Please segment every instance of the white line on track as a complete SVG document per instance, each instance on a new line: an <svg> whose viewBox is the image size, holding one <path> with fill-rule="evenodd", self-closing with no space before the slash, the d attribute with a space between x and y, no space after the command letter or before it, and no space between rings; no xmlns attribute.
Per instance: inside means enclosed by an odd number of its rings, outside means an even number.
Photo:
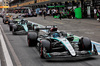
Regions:
<svg viewBox="0 0 100 66"><path fill-rule="evenodd" d="M16 66L22 66L20 61L19 60L19 59L16 54L11 44L10 43L10 42L7 37L2 27L1 26L1 30L3 34L3 38L4 37L6 42L8 45L8 47L13 57L16 64Z"/></svg>
<svg viewBox="0 0 100 66"><path fill-rule="evenodd" d="M0 66L1 66L1 59L0 61Z"/></svg>
<svg viewBox="0 0 100 66"><path fill-rule="evenodd" d="M0 27L0 36L1 44L3 51L6 62L6 65L9 66L13 66L13 64L9 53L7 49L7 47L2 34L1 29L1 24Z"/></svg>

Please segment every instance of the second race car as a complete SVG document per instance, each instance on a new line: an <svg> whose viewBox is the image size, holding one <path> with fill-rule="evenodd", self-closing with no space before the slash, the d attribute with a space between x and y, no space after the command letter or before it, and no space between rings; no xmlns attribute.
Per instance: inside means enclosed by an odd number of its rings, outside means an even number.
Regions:
<svg viewBox="0 0 100 66"><path fill-rule="evenodd" d="M28 22L29 21L19 18L15 18L11 21L13 22L10 22L9 26L10 32L11 30L13 35L18 34L27 34L29 30L33 30L32 29L33 24Z"/></svg>

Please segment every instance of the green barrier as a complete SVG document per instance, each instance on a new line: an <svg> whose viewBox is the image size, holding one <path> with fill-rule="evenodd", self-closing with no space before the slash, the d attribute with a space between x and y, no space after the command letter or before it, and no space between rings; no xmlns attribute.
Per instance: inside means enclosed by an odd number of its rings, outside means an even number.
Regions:
<svg viewBox="0 0 100 66"><path fill-rule="evenodd" d="M79 19L83 18L82 17L81 7L80 7L78 8L77 8L73 11L75 11L75 17Z"/></svg>

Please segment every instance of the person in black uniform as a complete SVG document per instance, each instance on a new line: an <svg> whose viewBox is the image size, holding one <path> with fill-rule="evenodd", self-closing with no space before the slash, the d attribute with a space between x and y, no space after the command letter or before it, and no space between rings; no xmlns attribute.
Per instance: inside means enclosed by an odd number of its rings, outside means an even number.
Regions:
<svg viewBox="0 0 100 66"><path fill-rule="evenodd" d="M43 11L44 19L47 19L45 18L46 16L46 10Z"/></svg>

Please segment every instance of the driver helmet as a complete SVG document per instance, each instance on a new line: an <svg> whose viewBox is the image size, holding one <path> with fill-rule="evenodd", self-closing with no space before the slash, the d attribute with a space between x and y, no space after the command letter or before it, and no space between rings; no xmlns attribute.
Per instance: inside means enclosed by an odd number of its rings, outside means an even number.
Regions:
<svg viewBox="0 0 100 66"><path fill-rule="evenodd" d="M60 34L55 32L54 34L53 32L53 37L55 38L60 37Z"/></svg>

